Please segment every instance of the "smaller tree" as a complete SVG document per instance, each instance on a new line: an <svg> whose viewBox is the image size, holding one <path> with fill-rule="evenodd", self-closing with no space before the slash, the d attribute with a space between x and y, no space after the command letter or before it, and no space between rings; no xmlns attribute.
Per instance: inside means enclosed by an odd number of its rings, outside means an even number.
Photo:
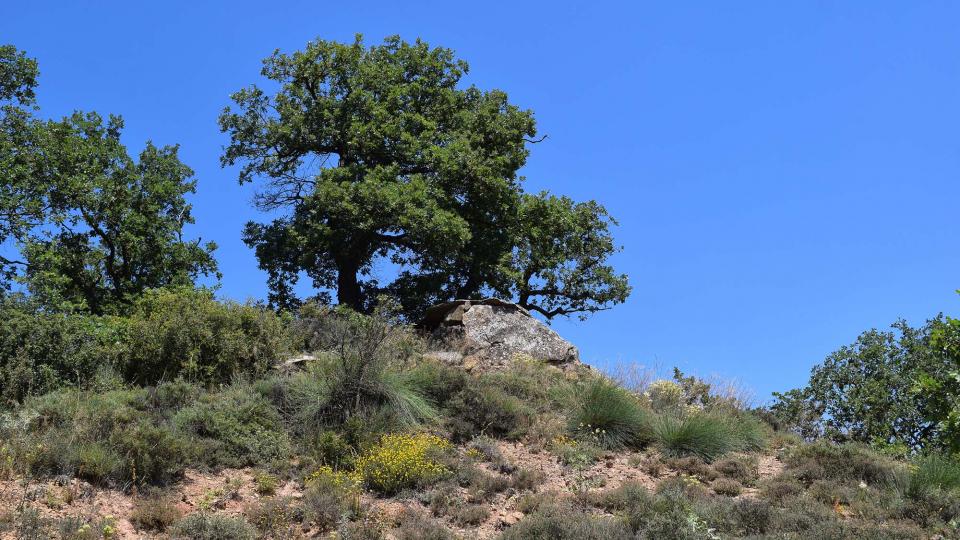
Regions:
<svg viewBox="0 0 960 540"><path fill-rule="evenodd" d="M954 452L960 452L960 319L948 318L944 320L937 320L931 333L932 348L946 359L941 369L921 372L917 378L916 391L928 399L927 419L933 423L940 432L944 446Z"/></svg>
<svg viewBox="0 0 960 540"><path fill-rule="evenodd" d="M97 113L74 113L70 118L42 123L39 152L44 156L33 173L34 182L45 187L41 199L44 210L42 223L19 238L24 256L24 271L19 278L38 299L48 305L84 309L96 314L120 311L146 290L159 287L192 285L200 275L217 274L217 266L212 254L216 244L183 240L183 226L194 221L184 195L195 192L194 172L178 160L176 145L159 148L149 142L135 162L120 141L122 119L111 116L105 124Z"/></svg>
<svg viewBox="0 0 960 540"><path fill-rule="evenodd" d="M813 368L809 383L803 388L774 394L777 400L770 409L779 420L808 438L825 436L837 441L852 441L885 445L902 445L914 449L940 443L941 428L929 418L929 409L934 399L928 392L917 392L917 380L924 374L941 381L949 360L931 344L931 337L945 322L938 317L920 328L913 328L899 320L889 332L872 330L862 333L852 345L843 347L827 357L823 363Z"/></svg>
<svg viewBox="0 0 960 540"><path fill-rule="evenodd" d="M625 274L617 274L607 260L621 249L614 244L609 226L617 224L604 207L595 201L576 203L568 197L559 197L543 192L536 195L524 194L522 202L517 245L510 263L511 288L519 305L551 319L559 315L578 314L582 320L588 314L603 310L625 301L631 290Z"/></svg>

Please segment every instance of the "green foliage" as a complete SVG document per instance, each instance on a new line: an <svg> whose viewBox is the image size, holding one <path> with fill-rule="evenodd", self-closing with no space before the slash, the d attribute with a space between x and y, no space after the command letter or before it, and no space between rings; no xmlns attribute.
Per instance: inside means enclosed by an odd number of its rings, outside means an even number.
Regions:
<svg viewBox="0 0 960 540"><path fill-rule="evenodd" d="M504 93L455 88L468 67L448 49L432 48L420 41L411 44L391 36L383 44L366 48L359 37L351 45L317 40L292 55L277 53L264 61L263 75L281 87L273 97L254 85L233 95L238 111L227 109L220 118L221 129L232 138L221 159L225 165L244 163L239 175L242 183L261 175L271 180L268 189L257 197L258 206L267 210L292 205L294 214L268 225L248 224L244 239L255 248L262 268L269 271L273 302L289 303L297 272L303 269L319 289L336 289L339 303L363 310L376 295L377 282L362 280L378 257L388 257L401 264L440 264L473 238L471 225L458 210L478 206L498 217L516 205L516 172L525 159L524 137L534 133L532 114L509 104ZM493 220L478 221L476 243L483 244L507 235ZM496 259L503 254L501 246L494 244L494 254L477 252L477 256ZM327 167L307 167L313 159Z"/></svg>
<svg viewBox="0 0 960 540"><path fill-rule="evenodd" d="M960 452L960 319L948 318L944 320L939 318L933 321L931 335L932 348L944 357L943 365L935 365L922 371L916 377L916 395L925 398L925 418L935 425L941 436L940 445L955 453Z"/></svg>
<svg viewBox="0 0 960 540"><path fill-rule="evenodd" d="M5 436L13 443L18 462L34 472L52 474L69 474L120 487L146 483L165 484L177 478L186 464L192 451L189 445L150 404L147 391L140 389L97 393L73 390L64 390L28 400L20 410L5 417L2 426Z"/></svg>
<svg viewBox="0 0 960 540"><path fill-rule="evenodd" d="M857 482L863 481L869 484L890 485L896 477L898 466L896 462L861 445L851 444L836 445L825 441L821 441L813 444L797 446L790 449L785 453L784 460L789 472L808 485L817 480L835 480Z"/></svg>
<svg viewBox="0 0 960 540"><path fill-rule="evenodd" d="M654 430L656 439L662 450L669 455L696 455L710 462L729 452L743 450L756 450L763 446L764 436L759 421L746 414L725 413L717 412L697 412L684 416L662 415L654 422Z"/></svg>
<svg viewBox="0 0 960 540"><path fill-rule="evenodd" d="M363 315L348 309L324 310L312 316L300 319L306 330L302 330L311 346L320 350L320 359L312 364L307 371L281 380L271 394L288 413L295 427L305 433L317 433L331 427L338 427L355 419L376 420L385 427L413 427L436 417L436 411L419 385L420 380L409 371L420 345L410 330L390 315L390 306L385 304L378 307L372 315Z"/></svg>
<svg viewBox="0 0 960 540"><path fill-rule="evenodd" d="M498 437L516 438L533 411L519 399L504 392L501 388L476 380L473 384L467 385L451 398L445 409L447 417L447 426L455 441L465 441L479 435Z"/></svg>
<svg viewBox="0 0 960 540"><path fill-rule="evenodd" d="M222 165L242 164L238 178L242 184L262 176L268 183L255 202L263 210L287 209L290 213L268 224L248 223L243 237L255 250L261 268L268 272L272 304L288 307L298 303L292 289L302 271L319 291L335 290L338 303L365 312L381 292L399 299L411 319L437 301L493 294L518 297L522 304L547 316L591 312L622 301L629 292L625 276L615 274L605 260L616 251L607 228L614 223L600 205L546 196L523 196L517 172L527 158L526 140L536 134L532 112L510 104L504 92L457 87L469 68L451 50L389 36L382 45L366 47L359 36L350 44L316 40L292 55L277 53L265 60L262 74L280 89L272 95L253 85L232 95L238 109L227 108L220 118L220 128L232 138L221 159ZM371 275L373 267L385 259L401 267L398 278L382 287Z"/></svg>
<svg viewBox="0 0 960 540"><path fill-rule="evenodd" d="M216 247L212 242L204 246L182 239L184 225L193 223L190 206L184 196L195 191L192 171L178 160L176 146L158 148L149 142L135 162L120 141L123 121L112 115L106 124L98 114L77 112L61 121L41 123L41 150L45 158L42 169L33 172L35 181L45 184L43 232L18 238L25 260L25 270L20 278L34 295L46 305L76 307L96 314L121 312L146 289L173 286L192 286L198 276L216 274L217 266L212 254Z"/></svg>
<svg viewBox="0 0 960 540"><path fill-rule="evenodd" d="M918 497L934 491L960 493L960 463L956 458L941 454L929 454L916 459L914 464L915 468L910 478L909 489L911 496Z"/></svg>
<svg viewBox="0 0 960 540"><path fill-rule="evenodd" d="M175 540L253 540L258 537L256 530L250 525L241 519L217 514L198 512L187 516L174 525L171 530L171 538Z"/></svg>
<svg viewBox="0 0 960 540"><path fill-rule="evenodd" d="M608 449L618 449L626 447L638 448L650 441L650 413L643 408L636 397L606 378L598 377L586 383L580 402L570 416L570 430L581 439L585 439Z"/></svg>
<svg viewBox="0 0 960 540"><path fill-rule="evenodd" d="M122 350L117 344L123 335L121 327L111 320L75 314L54 313L40 309L36 303L16 295L0 298L0 396L6 404L22 401L26 396L47 392L68 385L83 386L95 379L98 372L112 367Z"/></svg>
<svg viewBox="0 0 960 540"><path fill-rule="evenodd" d="M290 339L286 320L263 307L216 301L210 292L187 289L160 289L147 291L132 306L129 318L124 320L125 328L121 368L127 380L142 384L152 384L181 377L205 383L226 383L237 375L261 376L290 349Z"/></svg>
<svg viewBox="0 0 960 540"><path fill-rule="evenodd" d="M148 142L136 161L119 140L124 121L112 115L106 122L96 113L75 112L62 120L41 121L31 115L37 74L37 63L9 45L0 49L0 167L4 172L4 184L0 191L0 240L16 245L23 260L0 258L6 287L12 278L22 284L45 306L57 309L82 309L97 314L121 312L146 289L170 286L192 286L199 276L216 274L217 266L212 254L216 246L212 243L203 246L183 238L183 226L194 222L185 196L195 191L193 172L178 159L176 146L157 147Z"/></svg>
<svg viewBox="0 0 960 540"><path fill-rule="evenodd" d="M813 370L807 387L776 395L778 400L771 408L782 424L797 431L807 439L826 437L837 442L852 441L874 444L902 444L912 448L921 448L931 444L938 445L942 428L931 414L941 396L949 400L949 393L935 391L950 378L950 357L948 348L932 346L931 340L946 324L940 317L919 328L912 328L902 321L895 323L891 332L871 330L860 335L854 344L840 348ZM918 391L918 381L925 381L929 391Z"/></svg>
<svg viewBox="0 0 960 540"><path fill-rule="evenodd" d="M238 467L258 465L286 459L290 453L290 442L283 426L280 415L270 402L253 391L249 385L235 384L219 392L205 394L195 403L178 411L172 420L179 430L192 436L198 447L198 460L214 467Z"/></svg>
<svg viewBox="0 0 960 540"><path fill-rule="evenodd" d="M579 314L582 320L590 313L603 310L625 301L631 290L625 274L619 274L605 261L619 250L615 245L609 228L617 223L597 201L575 203L571 198L553 196L544 191L536 195L524 194L521 204L518 247L514 250L510 273L518 304L549 319L559 315Z"/></svg>

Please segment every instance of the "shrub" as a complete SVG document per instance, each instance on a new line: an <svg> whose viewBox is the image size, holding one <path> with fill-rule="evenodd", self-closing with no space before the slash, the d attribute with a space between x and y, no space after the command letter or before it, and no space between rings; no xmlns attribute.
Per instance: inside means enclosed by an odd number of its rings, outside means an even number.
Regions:
<svg viewBox="0 0 960 540"><path fill-rule="evenodd" d="M570 418L570 429L578 438L588 440L606 449L617 449L625 447L640 447L650 441L650 423L648 414L633 395L605 378L597 377L587 384L580 401Z"/></svg>
<svg viewBox="0 0 960 540"><path fill-rule="evenodd" d="M336 536L337 540L383 540L385 537L383 525L375 520L364 520L360 521L348 522L343 523L337 531Z"/></svg>
<svg viewBox="0 0 960 540"><path fill-rule="evenodd" d="M713 469L723 477L732 479L737 481L744 485L752 485L758 477L758 473L754 458L743 457L729 458L718 461L713 464Z"/></svg>
<svg viewBox="0 0 960 540"><path fill-rule="evenodd" d="M808 485L817 480L827 480L857 482L863 481L869 485L889 485L894 479L898 468L897 464L890 459L861 446L852 443L839 445L823 441L794 447L784 454L784 461L789 471L796 477Z"/></svg>
<svg viewBox="0 0 960 540"><path fill-rule="evenodd" d="M219 392L205 394L195 403L182 409L174 416L173 421L180 430L194 437L200 448L199 461L211 466L239 467L256 465L286 458L290 452L290 443L278 412L271 403L254 392L249 385L235 384Z"/></svg>
<svg viewBox="0 0 960 540"><path fill-rule="evenodd" d="M384 424L386 428L408 428L436 419L436 410L425 396L425 389L420 386L423 380L409 370L419 349L419 342L407 328L398 324L382 307L372 315L363 315L344 309L328 310L299 323L308 328L310 346L321 349L318 360L306 371L278 381L271 394L281 407L289 412L292 425L302 433L315 433L331 428L337 428L355 418L367 423L372 419Z"/></svg>
<svg viewBox="0 0 960 540"><path fill-rule="evenodd" d="M714 481L711 486L714 492L720 495L731 496L736 496L740 494L742 490L742 485L736 480L728 478L721 478Z"/></svg>
<svg viewBox="0 0 960 540"><path fill-rule="evenodd" d="M171 530L171 538L175 540L252 540L257 538L256 530L242 519L215 514L209 514L200 512L188 515L173 526Z"/></svg>
<svg viewBox="0 0 960 540"><path fill-rule="evenodd" d="M280 482L276 476L266 472L259 471L255 474L253 479L256 493L260 495L270 496L275 494Z"/></svg>
<svg viewBox="0 0 960 540"><path fill-rule="evenodd" d="M782 505L785 501L798 496L803 492L803 486L799 484L796 480L782 475L769 480L762 486L761 491L763 498L773 503Z"/></svg>
<svg viewBox="0 0 960 540"><path fill-rule="evenodd" d="M483 435L500 438L516 438L527 418L533 416L533 411L519 399L506 393L500 388L486 384L479 380L474 383L466 386L449 401L446 409L447 425L453 439L457 441L465 441L479 435Z"/></svg>
<svg viewBox="0 0 960 540"><path fill-rule="evenodd" d="M247 518L265 538L296 538L292 528L297 527L297 522L303 518L303 513L301 509L291 506L289 498L269 497L260 500L257 504L250 505L244 510Z"/></svg>
<svg viewBox="0 0 960 540"><path fill-rule="evenodd" d="M451 472L437 460L437 455L451 448L450 443L436 436L427 434L392 434L383 436L379 444L365 452L357 459L355 470L369 488L387 494L393 494L404 488L423 486L434 482Z"/></svg>
<svg viewBox="0 0 960 540"><path fill-rule="evenodd" d="M394 535L397 540L455 540L454 534L437 521L405 506L399 517L400 524Z"/></svg>
<svg viewBox="0 0 960 540"><path fill-rule="evenodd" d="M489 473L477 467L471 467L471 472L469 475L469 486L468 495L470 499L475 502L485 502L490 500L497 494L502 492L511 487L511 483L510 479L501 475L493 473Z"/></svg>
<svg viewBox="0 0 960 540"><path fill-rule="evenodd" d="M552 504L543 506L534 513L527 516L518 523L505 531L501 538L505 540L630 540L634 537L622 521L616 519L596 517L568 506Z"/></svg>
<svg viewBox="0 0 960 540"><path fill-rule="evenodd" d="M28 396L41 394L67 386L82 386L93 380L98 371L112 366L119 355L117 344L121 336L121 329L114 323L114 319L67 313L55 313L40 309L36 304L17 295L0 298L0 400L7 404L19 402Z"/></svg>
<svg viewBox="0 0 960 540"><path fill-rule="evenodd" d="M339 492L323 485L315 485L307 488L303 494L303 502L305 518L316 526L322 531L330 530L338 524L346 511L344 503Z"/></svg>
<svg viewBox="0 0 960 540"><path fill-rule="evenodd" d="M435 361L423 360L411 371L411 378L418 388L422 388L426 397L439 406L444 406L454 396L466 386L474 382L470 380L470 376L463 368L451 366Z"/></svg>
<svg viewBox="0 0 960 540"><path fill-rule="evenodd" d="M181 518L181 512L170 498L165 496L150 496L136 499L130 517L130 522L139 530L163 532L175 522Z"/></svg>
<svg viewBox="0 0 960 540"><path fill-rule="evenodd" d="M285 321L266 307L216 301L209 291L186 289L158 289L148 291L134 303L125 324L121 368L127 380L141 384L153 384L178 377L208 383L228 383L236 374L262 375L289 351L290 343Z"/></svg>
<svg viewBox="0 0 960 540"><path fill-rule="evenodd" d="M512 483L512 487L517 490L520 491L532 490L542 483L543 479L543 475L541 472L525 468L517 468L511 475Z"/></svg>
<svg viewBox="0 0 960 540"><path fill-rule="evenodd" d="M467 526L476 527L485 521L490 516L490 510L487 506L480 504L467 504L454 509L451 515L451 521L455 524L461 527Z"/></svg>
<svg viewBox="0 0 960 540"><path fill-rule="evenodd" d="M662 412L671 412L675 413L681 411L685 403L685 398L683 390L676 382L668 380L657 380L650 384L646 393L650 401L651 406L655 411Z"/></svg>
<svg viewBox="0 0 960 540"><path fill-rule="evenodd" d="M702 481L711 481L717 477L716 471L697 456L684 456L686 457L670 458L666 460L666 464L679 472L696 478Z"/></svg>
<svg viewBox="0 0 960 540"><path fill-rule="evenodd" d="M38 473L79 475L87 479L120 487L143 483L162 484L169 483L180 475L192 452L189 442L177 434L158 412L150 407L148 393L141 389L97 393L74 390L65 390L30 399L16 414L3 424L4 435L14 443L18 461Z"/></svg>
<svg viewBox="0 0 960 540"><path fill-rule="evenodd" d="M576 387L562 370L543 361L527 357L517 357L512 361L507 369L483 373L480 377L482 384L499 388L509 395L516 397L529 407L539 412L551 411L565 413L577 405Z"/></svg>
<svg viewBox="0 0 960 540"><path fill-rule="evenodd" d="M323 466L306 479L306 487L302 500L306 519L324 531L333 529L345 517L359 514L360 481L356 476L336 471L327 466Z"/></svg>

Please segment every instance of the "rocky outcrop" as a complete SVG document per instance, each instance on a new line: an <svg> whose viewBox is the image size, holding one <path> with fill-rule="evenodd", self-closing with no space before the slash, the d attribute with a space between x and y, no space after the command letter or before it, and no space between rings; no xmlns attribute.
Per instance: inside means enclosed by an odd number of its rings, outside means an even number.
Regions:
<svg viewBox="0 0 960 540"><path fill-rule="evenodd" d="M482 300L458 300L434 306L428 309L420 327L429 333L435 346L431 356L448 363L460 363L469 369L494 369L507 366L518 356L529 357L562 367L580 365L578 349L518 305L496 299Z"/></svg>

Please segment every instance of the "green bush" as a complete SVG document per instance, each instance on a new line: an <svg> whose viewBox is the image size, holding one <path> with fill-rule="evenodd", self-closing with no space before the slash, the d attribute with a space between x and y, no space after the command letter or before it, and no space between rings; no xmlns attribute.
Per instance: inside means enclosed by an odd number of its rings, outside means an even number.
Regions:
<svg viewBox="0 0 960 540"><path fill-rule="evenodd" d="M20 402L27 396L41 394L66 386L81 386L93 380L97 372L114 364L120 352L117 344L123 332L113 319L66 313L54 313L42 310L29 301L15 295L0 299L0 397L5 405Z"/></svg>
<svg viewBox="0 0 960 540"><path fill-rule="evenodd" d="M817 480L825 480L853 482L863 481L869 485L888 485L893 482L900 467L891 459L860 445L851 443L838 445L823 440L812 444L796 446L785 452L784 461L790 473L808 486Z"/></svg>
<svg viewBox="0 0 960 540"><path fill-rule="evenodd" d="M180 436L156 409L152 408L148 392L143 389L117 390L100 393L70 389L60 391L29 399L15 414L8 415L0 425L0 431L10 442L18 462L35 473L77 475L95 482L121 487L137 484L165 484L177 479L192 453L189 441Z"/></svg>
<svg viewBox="0 0 960 540"><path fill-rule="evenodd" d="M211 466L237 467L259 465L287 458L290 453L290 442L286 433L279 413L270 402L255 392L249 385L235 384L219 392L204 394L195 404L182 408L172 419L179 430L190 435L196 440L199 451L197 460Z"/></svg>
<svg viewBox="0 0 960 540"><path fill-rule="evenodd" d="M578 438L587 440L606 449L617 449L625 447L639 448L650 441L650 415L633 395L606 378L598 377L587 383L577 406L570 417L570 429Z"/></svg>
<svg viewBox="0 0 960 540"><path fill-rule="evenodd" d="M127 319L123 320L125 331L120 368L128 381L140 384L151 384L180 377L205 383L226 383L238 374L261 375L286 355L291 347L287 325L283 319L264 307L216 301L208 291L185 289L159 289L148 291L134 303Z"/></svg>
<svg viewBox="0 0 960 540"><path fill-rule="evenodd" d="M171 530L171 538L175 540L252 540L257 538L257 532L253 527L241 519L216 514L194 513L187 516L175 524Z"/></svg>

